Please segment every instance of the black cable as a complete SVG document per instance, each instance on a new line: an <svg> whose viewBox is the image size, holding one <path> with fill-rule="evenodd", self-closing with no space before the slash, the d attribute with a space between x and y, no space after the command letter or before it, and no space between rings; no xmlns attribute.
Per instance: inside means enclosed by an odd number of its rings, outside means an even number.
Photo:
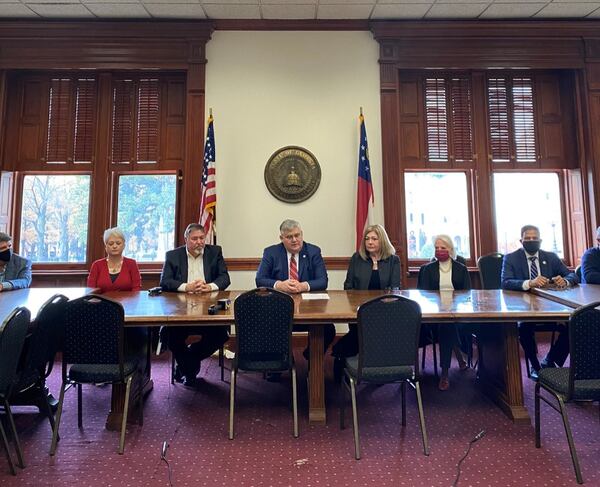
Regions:
<svg viewBox="0 0 600 487"><path fill-rule="evenodd" d="M457 474L455 479L451 487L457 487L461 472L461 466L463 462L467 457L470 452L472 445L478 441L485 436L486 432L485 430L482 430L470 441L466 450L463 456L457 464Z"/></svg>

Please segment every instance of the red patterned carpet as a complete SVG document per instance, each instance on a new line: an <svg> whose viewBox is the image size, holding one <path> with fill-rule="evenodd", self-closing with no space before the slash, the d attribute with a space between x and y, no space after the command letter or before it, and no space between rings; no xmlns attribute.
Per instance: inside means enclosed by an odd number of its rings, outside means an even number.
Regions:
<svg viewBox="0 0 600 487"><path fill-rule="evenodd" d="M560 486L576 484L560 416L542 404L542 449L534 449L532 425L514 425L475 388L475 371L459 372L456 366L451 372L451 389L446 393L439 392L429 364L423 384L424 408L431 449L430 457L423 456L414 395L409 387L407 428L400 428L399 386L366 387L359 396L359 416L363 459L354 461L350 412L347 408L347 429L340 432L337 411L338 391L329 378L327 385L328 422L326 426L309 425L307 419L305 365L299 354L300 438L294 439L291 434L290 383L285 375L281 384L265 382L260 375L244 374L239 379L235 441L227 440L228 402L229 385L220 381L217 361L212 359L202 369L203 384L198 391L190 391L180 385L170 386L168 353L153 363L154 389L146 400L144 426L131 425L128 431L125 454L117 455L118 434L106 431L103 426L110 403L110 387L84 387L84 430L77 429L76 392L68 391L61 429L61 439L55 458L48 457L51 433L48 423L32 409L16 409L17 425L25 452L27 467L14 477L9 474L4 452L0 453L0 486L170 486L168 466L160 460L162 441L167 440L172 486L183 486L445 486L453 485L457 474L456 466L471 439L484 428L487 435L474 445L462 467L458 486ZM600 486L600 426L597 405L571 405L568 410L586 486ZM525 378L526 405L533 417L533 383ZM57 391L58 377L55 373L51 379L52 390Z"/></svg>

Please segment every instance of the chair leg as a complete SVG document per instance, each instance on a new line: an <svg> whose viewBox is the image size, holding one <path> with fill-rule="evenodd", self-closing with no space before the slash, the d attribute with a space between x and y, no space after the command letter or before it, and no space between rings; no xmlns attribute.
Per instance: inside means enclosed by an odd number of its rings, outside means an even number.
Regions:
<svg viewBox="0 0 600 487"><path fill-rule="evenodd" d="M297 377L295 365L293 365L291 370L292 374L292 389L293 411L293 436L297 439L299 435L298 428L298 418L297 395Z"/></svg>
<svg viewBox="0 0 600 487"><path fill-rule="evenodd" d="M340 402L339 406L340 412L340 428L341 430L345 429L345 405L346 401L345 392L347 387L346 380L346 376L343 372L342 380L340 386Z"/></svg>
<svg viewBox="0 0 600 487"><path fill-rule="evenodd" d="M401 386L401 394L402 416L402 426L405 427L406 425L406 381L402 381Z"/></svg>
<svg viewBox="0 0 600 487"><path fill-rule="evenodd" d="M171 366L170 381L172 385L175 383L175 358L173 353L171 350Z"/></svg>
<svg viewBox="0 0 600 487"><path fill-rule="evenodd" d="M429 451L428 438L425 423L420 387L419 381L415 381L414 384L417 398L417 402L419 414L420 427L421 429L424 454L429 457Z"/></svg>
<svg viewBox="0 0 600 487"><path fill-rule="evenodd" d="M18 465L21 469L25 468L24 457L21 445L19 439L11 409L9 404L6 398L4 400L4 407L14 439L17 456Z"/></svg>
<svg viewBox="0 0 600 487"><path fill-rule="evenodd" d="M126 432L129 404L131 388L133 374L127 378L126 384L126 388L124 402L124 407L123 414L121 431L120 436L120 440L118 452L121 456L124 452L125 436Z"/></svg>
<svg viewBox="0 0 600 487"><path fill-rule="evenodd" d="M229 439L232 440L234 439L234 411L235 399L236 377L236 372L235 367L232 367L231 373L230 386L230 402L229 425Z"/></svg>
<svg viewBox="0 0 600 487"><path fill-rule="evenodd" d="M438 368L437 351L436 342L434 339L432 342L433 356L434 374L437 379L439 376L438 372Z"/></svg>
<svg viewBox="0 0 600 487"><path fill-rule="evenodd" d="M64 402L65 390L67 385L64 381L61 386L58 409L56 414L55 425L51 444L50 453L51 456L55 455L56 448L58 439L59 427L62 414L63 406Z"/></svg>
<svg viewBox="0 0 600 487"><path fill-rule="evenodd" d="M534 420L535 424L534 423L535 431L535 447L540 449L541 445L541 438L540 405L540 386L539 382L535 384L534 393L534 406L535 416Z"/></svg>
<svg viewBox="0 0 600 487"><path fill-rule="evenodd" d="M573 465L575 471L577 482L582 485L583 480L579 463L569 422L565 405L561 397L557 397L565 431L567 438L568 442Z"/></svg>
<svg viewBox="0 0 600 487"><path fill-rule="evenodd" d="M218 357L220 369L221 379L222 382L225 382L224 377L224 369L225 371L224 362L224 346L219 347L219 353Z"/></svg>
<svg viewBox="0 0 600 487"><path fill-rule="evenodd" d="M426 345L422 347L422 353L421 368L422 372L425 368L426 354L427 347Z"/></svg>
<svg viewBox="0 0 600 487"><path fill-rule="evenodd" d="M78 383L76 387L77 387L77 391L78 411L78 426L81 430L83 428L82 413L82 384Z"/></svg>
<svg viewBox="0 0 600 487"><path fill-rule="evenodd" d="M144 417L143 411L144 403L143 384L144 380L141 372L138 372L137 376L138 378L139 386L138 391L139 389L138 406L138 424L143 427Z"/></svg>
<svg viewBox="0 0 600 487"><path fill-rule="evenodd" d="M40 398L40 403L44 409L44 413L48 418L52 431L54 431L55 426L55 422L54 415L50 406L48 399L48 394L46 394L43 386L39 388L41 397Z"/></svg>
<svg viewBox="0 0 600 487"><path fill-rule="evenodd" d="M10 452L8 440L4 427L0 419L0 434L2 438L3 445L6 453L6 457L9 465L10 471L12 475L16 475L16 472L13 460Z"/></svg>
<svg viewBox="0 0 600 487"><path fill-rule="evenodd" d="M358 423L357 405L356 398L356 390L354 378L350 378L351 398L352 403L353 419L353 429L355 448L355 459L358 460L361 458L360 449Z"/></svg>

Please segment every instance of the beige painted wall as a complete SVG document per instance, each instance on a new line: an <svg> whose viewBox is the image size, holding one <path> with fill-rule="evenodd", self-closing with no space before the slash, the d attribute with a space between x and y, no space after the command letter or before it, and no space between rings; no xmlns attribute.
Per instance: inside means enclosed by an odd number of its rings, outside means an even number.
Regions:
<svg viewBox="0 0 600 487"><path fill-rule="evenodd" d="M207 45L206 90L206 109L213 108L216 141L218 238L226 257L260 257L265 246L278 242L278 226L284 218L294 218L302 223L306 240L321 246L324 256L350 256L354 250L354 229L357 163L359 136L358 115L360 105L365 113L376 201L374 222L383 222L381 171L381 152L378 47L369 32L252 32L216 31ZM286 204L272 197L264 183L264 165L276 150L287 145L299 145L312 152L321 164L322 178L320 187L308 201L298 204ZM254 286L253 272L234 272L232 276L232 289L246 289ZM346 272L330 272L330 289L340 288Z"/></svg>

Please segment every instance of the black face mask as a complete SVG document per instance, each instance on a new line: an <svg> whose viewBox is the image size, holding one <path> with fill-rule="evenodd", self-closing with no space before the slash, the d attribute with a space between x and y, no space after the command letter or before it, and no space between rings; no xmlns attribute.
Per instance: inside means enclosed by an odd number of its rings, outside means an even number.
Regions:
<svg viewBox="0 0 600 487"><path fill-rule="evenodd" d="M528 254L534 254L538 252L540 248L541 244L541 240L532 240L528 241L523 241L522 243L523 247Z"/></svg>
<svg viewBox="0 0 600 487"><path fill-rule="evenodd" d="M11 256L11 250L10 248L0 252L0 261L7 262L10 260Z"/></svg>

